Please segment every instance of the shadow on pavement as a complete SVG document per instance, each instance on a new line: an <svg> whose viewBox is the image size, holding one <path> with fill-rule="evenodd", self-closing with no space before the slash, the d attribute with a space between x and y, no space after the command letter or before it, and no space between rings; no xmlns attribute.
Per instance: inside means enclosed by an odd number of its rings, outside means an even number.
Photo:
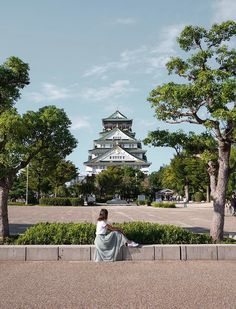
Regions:
<svg viewBox="0 0 236 309"><path fill-rule="evenodd" d="M210 231L211 230L206 228L200 227L184 227L185 229L194 233L209 233Z"/></svg>
<svg viewBox="0 0 236 309"><path fill-rule="evenodd" d="M24 224L9 224L10 233L11 235L20 234L24 233L27 229L33 226L35 224L26 224L22 223Z"/></svg>

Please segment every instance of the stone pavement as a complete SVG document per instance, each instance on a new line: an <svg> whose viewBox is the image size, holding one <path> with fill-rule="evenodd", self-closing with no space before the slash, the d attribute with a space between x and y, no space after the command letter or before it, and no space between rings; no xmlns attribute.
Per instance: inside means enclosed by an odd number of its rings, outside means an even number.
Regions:
<svg viewBox="0 0 236 309"><path fill-rule="evenodd" d="M109 222L116 222L143 221L154 222L164 224L174 224L188 229L195 232L205 232L209 231L212 218L213 211L210 204L201 204L197 205L191 205L186 208L181 205L175 209L156 208L144 206L102 206L68 207L70 206L62 207L28 206L9 206L9 211L10 233L23 233L26 228L38 222L91 222L95 223L99 212L101 208L107 208L109 212ZM236 235L236 218L227 213L226 212L225 221L225 234Z"/></svg>
<svg viewBox="0 0 236 309"><path fill-rule="evenodd" d="M109 309L147 308L170 309L234 309L236 302L236 262L215 261L164 262L126 262L104 263L82 262L0 262L0 288L1 292L0 303L1 309L81 309Z"/></svg>

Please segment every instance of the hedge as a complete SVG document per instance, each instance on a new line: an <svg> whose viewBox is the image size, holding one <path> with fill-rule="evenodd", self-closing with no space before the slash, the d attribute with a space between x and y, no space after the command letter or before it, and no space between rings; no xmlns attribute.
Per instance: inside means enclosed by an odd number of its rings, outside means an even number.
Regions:
<svg viewBox="0 0 236 309"><path fill-rule="evenodd" d="M171 202L153 202L152 201L151 206L155 207L168 208L176 208L175 203Z"/></svg>
<svg viewBox="0 0 236 309"><path fill-rule="evenodd" d="M40 223L26 230L24 234L20 235L14 243L18 245L31 245L42 244L49 245L72 244L78 244L82 245L87 244L94 244L96 225L91 223ZM196 234L177 226L171 225L163 225L155 223L141 222L130 222L132 223L113 224L122 229L127 237L141 244L203 244L212 243L212 238L207 234Z"/></svg>
<svg viewBox="0 0 236 309"><path fill-rule="evenodd" d="M64 198L58 197L60 198L42 198L39 200L39 204L41 205L50 206L83 206L84 204L84 200L81 198Z"/></svg>

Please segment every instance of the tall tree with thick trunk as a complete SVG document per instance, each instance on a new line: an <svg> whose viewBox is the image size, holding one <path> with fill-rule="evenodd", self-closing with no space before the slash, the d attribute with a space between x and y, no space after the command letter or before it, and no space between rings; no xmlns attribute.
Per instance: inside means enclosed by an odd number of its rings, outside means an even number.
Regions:
<svg viewBox="0 0 236 309"><path fill-rule="evenodd" d="M4 64L0 66L0 238L4 239L9 236L9 228L7 203L9 190L17 173L28 165L33 158L46 150L52 157L56 153L59 157L63 158L70 153L75 148L77 143L75 139L71 134L69 130L71 123L64 111L53 106L42 107L38 112L29 111L21 116L14 107L15 103L20 96L20 90L24 88L29 82L28 72L29 66L16 57L10 57Z"/></svg>
<svg viewBox="0 0 236 309"><path fill-rule="evenodd" d="M192 26L188 26L184 28L177 40L181 49L191 55L185 59L178 57L173 58L166 64L169 74L175 73L186 81L182 83L171 82L158 86L152 90L148 99L152 104L157 118L172 124L181 123L187 123L200 125L208 131L214 139L217 145L217 162L209 159L208 164L208 170L210 178L211 194L213 200L214 212L211 230L211 235L215 241L223 238L224 217L226 193L229 175L232 169L230 168L229 161L231 149L231 145L236 142L236 50L228 46L224 45L224 41L230 41L236 34L236 23L233 21L228 21L221 24L214 24L209 31L201 27Z"/></svg>

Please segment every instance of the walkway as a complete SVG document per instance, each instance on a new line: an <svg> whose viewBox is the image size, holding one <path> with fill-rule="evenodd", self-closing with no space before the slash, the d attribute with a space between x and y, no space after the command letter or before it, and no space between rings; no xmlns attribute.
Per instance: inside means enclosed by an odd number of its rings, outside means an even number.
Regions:
<svg viewBox="0 0 236 309"><path fill-rule="evenodd" d="M164 224L173 224L190 229L191 231L200 232L204 232L209 231L211 223L213 211L209 205L198 205L192 205L189 207L185 208L181 205L175 209L156 208L144 206L119 206L69 207L70 206L65 207L25 206L9 206L9 215L10 229L11 233L22 233L28 227L38 222L91 222L95 223L99 212L100 208L104 207L108 209L110 222L149 221ZM225 222L225 233L236 234L236 218L226 213Z"/></svg>
<svg viewBox="0 0 236 309"><path fill-rule="evenodd" d="M236 300L235 288L236 284L236 262L225 262L199 261L197 262L127 262L105 263L81 262L0 262L0 286L1 294L0 309L47 309L51 308L62 309L107 309L111 308L118 309L140 308L180 309L231 309L235 308Z"/></svg>

